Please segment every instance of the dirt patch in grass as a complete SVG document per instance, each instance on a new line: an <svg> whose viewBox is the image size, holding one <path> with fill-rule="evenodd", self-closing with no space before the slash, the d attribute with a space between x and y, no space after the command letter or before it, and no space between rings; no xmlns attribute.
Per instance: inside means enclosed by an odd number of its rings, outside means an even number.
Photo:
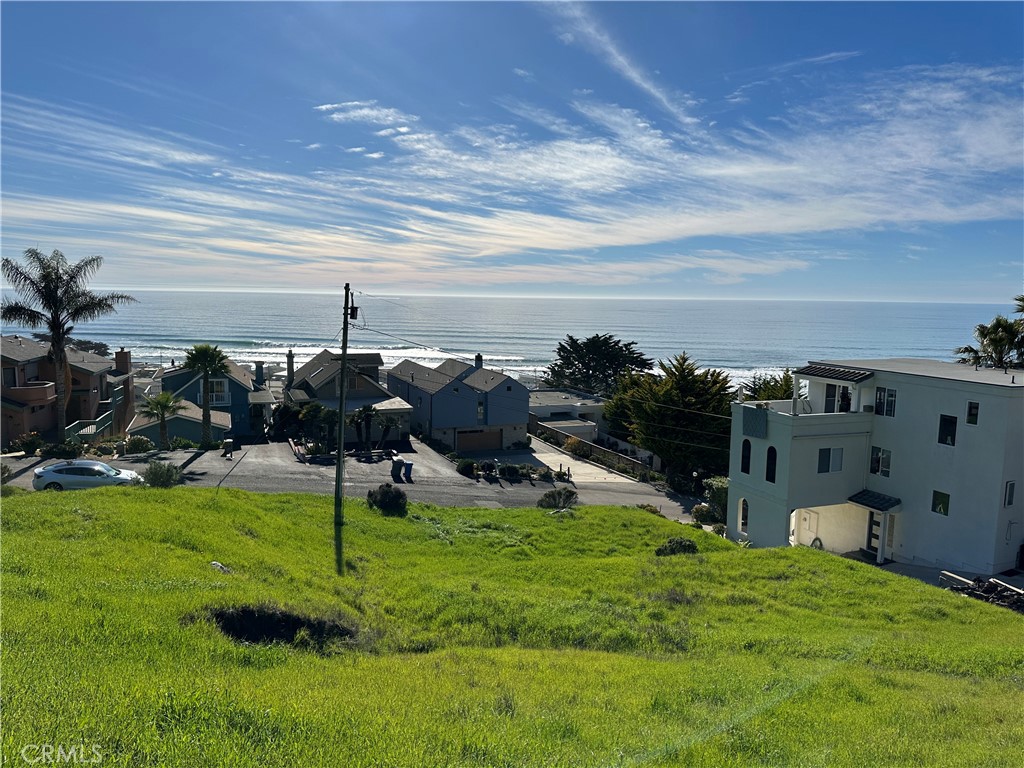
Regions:
<svg viewBox="0 0 1024 768"><path fill-rule="evenodd" d="M357 632L353 622L340 617L310 617L275 605L264 604L214 608L209 609L208 616L224 634L238 642L258 644L286 643L297 647L320 651L342 648L355 640Z"/></svg>

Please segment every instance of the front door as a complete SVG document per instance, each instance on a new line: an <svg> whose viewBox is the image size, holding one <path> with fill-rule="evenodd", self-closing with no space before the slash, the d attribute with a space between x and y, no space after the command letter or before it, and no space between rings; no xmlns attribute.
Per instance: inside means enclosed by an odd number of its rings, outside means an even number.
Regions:
<svg viewBox="0 0 1024 768"><path fill-rule="evenodd" d="M881 533L882 515L872 510L869 513L869 522L867 534L867 541L865 546L865 550L877 556Z"/></svg>

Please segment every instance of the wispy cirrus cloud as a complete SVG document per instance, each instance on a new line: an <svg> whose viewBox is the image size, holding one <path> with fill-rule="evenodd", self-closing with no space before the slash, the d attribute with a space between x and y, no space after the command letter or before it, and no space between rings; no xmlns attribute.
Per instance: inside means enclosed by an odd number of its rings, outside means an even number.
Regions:
<svg viewBox="0 0 1024 768"><path fill-rule="evenodd" d="M583 4L571 2L549 4L547 8L569 26L569 30L561 34L560 39L567 44L582 44L597 55L610 67L628 81L647 94L663 109L674 117L682 126L692 127L701 121L688 112L693 100L687 95L673 93L670 89L658 84L655 78L625 52L613 37L598 21Z"/></svg>
<svg viewBox="0 0 1024 768"><path fill-rule="evenodd" d="M405 124L419 120L418 116L407 114L395 108L380 106L375 99L367 101L354 101L331 104L325 104L314 107L315 110L328 113L328 119L337 122L358 122L389 126L395 126L399 124Z"/></svg>

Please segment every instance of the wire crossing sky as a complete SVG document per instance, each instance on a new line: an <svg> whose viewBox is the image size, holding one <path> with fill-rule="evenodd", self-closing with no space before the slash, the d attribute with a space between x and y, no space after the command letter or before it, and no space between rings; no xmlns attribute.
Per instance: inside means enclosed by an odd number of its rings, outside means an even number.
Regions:
<svg viewBox="0 0 1024 768"><path fill-rule="evenodd" d="M1024 5L1017 3L6 3L2 3L2 254L16 257L28 247L106 257L99 287L258 290L338 290L346 282L380 293L1008 302L1024 282L1024 154L1022 81Z"/></svg>

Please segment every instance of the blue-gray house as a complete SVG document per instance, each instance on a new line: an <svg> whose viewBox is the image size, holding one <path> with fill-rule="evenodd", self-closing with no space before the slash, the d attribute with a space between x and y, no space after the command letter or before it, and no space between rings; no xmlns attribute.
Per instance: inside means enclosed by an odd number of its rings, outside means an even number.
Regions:
<svg viewBox="0 0 1024 768"><path fill-rule="evenodd" d="M477 354L473 365L450 358L433 369L406 359L387 373L387 387L390 392L400 397L412 406L412 424L426 434L451 446L458 451L474 451L508 449L515 443L526 441L529 416L529 391L524 385L504 373L483 367L483 355Z"/></svg>
<svg viewBox="0 0 1024 768"><path fill-rule="evenodd" d="M210 379L211 410L229 414L231 419L229 436L250 441L264 438L272 417L273 395L268 389L264 380L262 363L256 363L256 374L230 360L228 360L228 374ZM162 390L171 392L196 405L202 407L202 374L179 366L164 370L161 380Z"/></svg>

